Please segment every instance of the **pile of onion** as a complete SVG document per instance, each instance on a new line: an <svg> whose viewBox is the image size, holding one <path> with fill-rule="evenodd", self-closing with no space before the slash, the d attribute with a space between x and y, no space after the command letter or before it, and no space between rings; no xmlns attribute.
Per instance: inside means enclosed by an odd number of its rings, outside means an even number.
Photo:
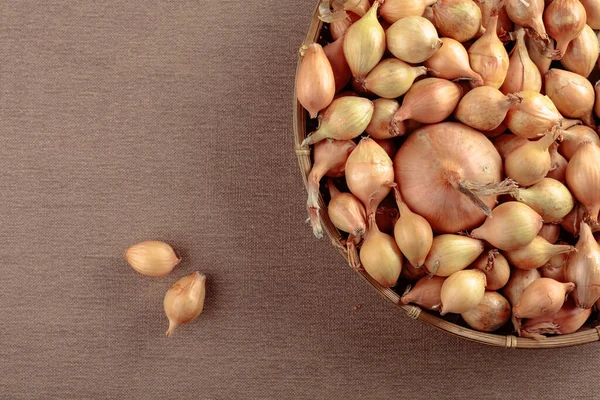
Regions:
<svg viewBox="0 0 600 400"><path fill-rule="evenodd" d="M600 232L600 138L596 127L600 116L600 82L589 81L598 75L598 39L593 29L600 29L600 1L558 0L485 0L321 0L319 17L331 26L320 41L302 46L295 92L308 117L315 120L301 145L312 154L312 170L307 174L309 222L318 238L332 225L337 229L351 265L367 274L375 286L395 288L404 304L412 304L456 322L458 313L463 326L485 332L498 332L542 340L548 335L570 334L582 328L590 317L595 319L600 298L600 249L593 232Z"/></svg>

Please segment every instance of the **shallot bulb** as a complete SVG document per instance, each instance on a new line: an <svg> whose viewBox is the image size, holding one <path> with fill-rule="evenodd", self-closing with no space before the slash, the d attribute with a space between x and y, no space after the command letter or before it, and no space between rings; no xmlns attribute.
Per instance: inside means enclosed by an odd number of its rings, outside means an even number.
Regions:
<svg viewBox="0 0 600 400"><path fill-rule="evenodd" d="M359 78L363 78L378 64L386 50L386 43L385 32L382 27L377 18L377 10L382 3L378 0L361 19L353 24L347 29L344 40L344 52L346 59L354 77Z"/></svg>
<svg viewBox="0 0 600 400"><path fill-rule="evenodd" d="M445 234L434 237L432 245L424 264L428 272L432 275L447 277L458 271L463 270L477 259L481 255L484 250L483 242L465 236L450 234Z"/></svg>
<svg viewBox="0 0 600 400"><path fill-rule="evenodd" d="M561 283L549 278L539 278L531 283L523 292L518 302L513 307L513 313L516 318L534 318L552 315L559 311L563 305L567 295L575 289L575 284L571 282Z"/></svg>
<svg viewBox="0 0 600 400"><path fill-rule="evenodd" d="M392 139L374 139L374 140L379 146L383 148L390 158L394 157L397 150L397 146L396 145Z"/></svg>
<svg viewBox="0 0 600 400"><path fill-rule="evenodd" d="M367 138L363 138L359 143L355 150L349 156L345 166L346 172L346 181L350 190L356 197L360 199L365 206L368 216L374 214L382 200L387 196L394 184L394 173L392 161L386 152L373 139Z"/></svg>
<svg viewBox="0 0 600 400"><path fill-rule="evenodd" d="M392 128L395 132L399 123L408 119L412 119L425 124L432 124L440 122L444 120L450 116L458 104L462 96L462 88L457 84L444 79L434 78L427 78L413 84L404 97L402 105L395 114L392 123Z"/></svg>
<svg viewBox="0 0 600 400"><path fill-rule="evenodd" d="M380 62L367 76L362 82L363 86L369 91L383 98L392 99L402 96L408 91L413 84L416 78L427 73L427 68L423 67L414 67L396 58L390 58Z"/></svg>
<svg viewBox="0 0 600 400"><path fill-rule="evenodd" d="M495 10L498 10L498 20L497 33L500 38L507 36L508 33L512 31L513 23L508 14L505 7L503 7L501 3L505 0L474 0L478 5L482 14L482 27L488 26L491 17ZM484 33L481 30L480 33Z"/></svg>
<svg viewBox="0 0 600 400"><path fill-rule="evenodd" d="M481 224L496 202L498 195L511 192L515 187L502 182L502 161L497 151L492 144L483 134L464 125L451 122L446 122L421 128L411 134L398 151L394 160L395 177L404 201L411 210L428 220L435 232L452 233L473 228Z"/></svg>
<svg viewBox="0 0 600 400"><path fill-rule="evenodd" d="M528 140L524 138L517 136L513 134L504 134L494 138L493 143L495 147L498 151L500 155L503 159L513 150L518 147L528 142Z"/></svg>
<svg viewBox="0 0 600 400"><path fill-rule="evenodd" d="M321 180L325 175L334 178L344 176L346 162L351 152L355 149L356 145L353 141L348 140L340 141L327 139L316 144L313 151L314 163L308 176L307 181L307 189L308 193L307 208L314 235L318 238L322 238L323 234L319 211L320 211L319 200L319 185Z"/></svg>
<svg viewBox="0 0 600 400"><path fill-rule="evenodd" d="M537 141L531 141L511 151L505 158L505 171L507 176L517 182L522 186L531 186L541 181L547 174L552 166L551 158L549 148L554 142L560 131L555 129L555 131L546 133L543 138Z"/></svg>
<svg viewBox="0 0 600 400"><path fill-rule="evenodd" d="M550 131L562 125L563 118L550 98L539 93L531 91L524 91L520 93L524 99L509 110L505 121L511 132L518 136L529 139L538 138L540 134Z"/></svg>
<svg viewBox="0 0 600 400"><path fill-rule="evenodd" d="M416 304L428 310L438 310L441 305L441 294L442 286L446 278L437 276L429 277L425 276L425 277L420 278L413 288L401 297L401 301L403 304L407 304L411 303Z"/></svg>
<svg viewBox="0 0 600 400"><path fill-rule="evenodd" d="M482 18L481 11L475 2L471 0L439 0L432 6L435 25L442 36L449 37L461 42L467 41L475 37L480 30L482 23Z"/></svg>
<svg viewBox="0 0 600 400"><path fill-rule="evenodd" d="M553 143L549 148L551 159L551 167L546 177L554 179L560 182L564 183L566 178L566 170L568 162L558 151L558 143Z"/></svg>
<svg viewBox="0 0 600 400"><path fill-rule="evenodd" d="M393 116L400 106L396 100L379 98L373 101L374 107L374 111L370 122L366 129L367 134L374 139L388 139L394 137L394 132L390 130L390 126ZM406 129L404 122L398 124L398 130L397 132L400 136L404 134Z"/></svg>
<svg viewBox="0 0 600 400"><path fill-rule="evenodd" d="M525 246L514 250L505 252L505 255L509 262L514 266L521 269L536 269L545 265L553 257L560 254L570 253L576 249L572 246L566 245L556 245L550 243L538 235L532 242Z"/></svg>
<svg viewBox="0 0 600 400"><path fill-rule="evenodd" d="M334 72L330 63L321 45L317 43L313 43L304 49L304 55L298 69L296 80L296 94L299 102L309 113L311 118L316 118L319 111L323 110L332 102L336 89L336 84Z"/></svg>
<svg viewBox="0 0 600 400"><path fill-rule="evenodd" d="M600 245L596 242L591 229L585 222L581 222L580 227L580 235L576 247L577 251L571 254L567 262L565 272L567 280L575 283L576 287L573 295L578 307L587 309L592 307L600 298Z"/></svg>
<svg viewBox="0 0 600 400"><path fill-rule="evenodd" d="M571 299L568 299L556 314L529 319L524 322L518 332L520 336L532 338L538 340L543 340L547 334L556 335L562 335L574 333L582 327L590 316L592 312L592 308L586 309L579 308Z"/></svg>
<svg viewBox="0 0 600 400"><path fill-rule="evenodd" d="M595 95L594 89L590 82L582 76L572 72L556 69L551 69L545 76L545 91L562 115L573 118L581 118L585 124L593 127L595 124L592 113L594 107Z"/></svg>
<svg viewBox="0 0 600 400"><path fill-rule="evenodd" d="M441 38L442 46L428 59L424 62L424 66L428 68L436 77L451 80L459 79L472 81L477 86L483 85L483 78L471 68L467 51L461 43L451 38Z"/></svg>
<svg viewBox="0 0 600 400"><path fill-rule="evenodd" d="M370 4L369 0L334 0L333 5L334 9L339 10L343 10L352 12L362 17L370 9Z"/></svg>
<svg viewBox="0 0 600 400"><path fill-rule="evenodd" d="M542 43L526 35L525 40L526 45L530 59L537 67L542 77L550 68L552 60L549 55L554 53L554 41L551 40L546 46Z"/></svg>
<svg viewBox="0 0 600 400"><path fill-rule="evenodd" d="M380 14L383 19L389 23L392 24L401 19L412 16L422 16L424 13L426 8L430 6L436 2L436 0L386 0L380 8Z"/></svg>
<svg viewBox="0 0 600 400"><path fill-rule="evenodd" d="M486 86L491 86L498 89L502 86L506 78L509 66L509 56L503 44L498 37L497 32L498 15L492 16L484 34L472 44L468 50L471 67L473 70L481 75Z"/></svg>
<svg viewBox="0 0 600 400"><path fill-rule="evenodd" d="M557 150L563 155L566 160L570 160L582 143L589 142L600 145L600 139L595 130L589 127L578 125L561 132L562 140Z"/></svg>
<svg viewBox="0 0 600 400"><path fill-rule="evenodd" d="M585 207L579 204L561 221L561 227L566 231L570 233L575 237L579 236L579 231L580 223L585 220L586 215L586 211ZM592 225L591 228L593 233L600 232L600 225Z"/></svg>
<svg viewBox="0 0 600 400"><path fill-rule="evenodd" d="M590 26L586 25L581 33L574 39L570 43L567 48L566 52L561 60L561 64L570 71L587 78L595 67L599 54L599 43L598 38Z"/></svg>
<svg viewBox="0 0 600 400"><path fill-rule="evenodd" d="M546 7L543 17L545 27L550 36L557 41L555 59L561 59L566 51L569 43L579 35L586 25L586 13L585 9L579 0L554 0Z"/></svg>
<svg viewBox="0 0 600 400"><path fill-rule="evenodd" d="M513 195L515 199L528 205L541 216L545 223L558 223L574 208L574 199L566 186L557 180L550 178L543 178L541 181L528 188L518 188Z"/></svg>
<svg viewBox="0 0 600 400"><path fill-rule="evenodd" d="M328 178L328 187L331 199L328 205L328 214L331 221L337 229L348 233L356 237L361 237L366 231L366 212L360 200L350 193L340 192L335 186L332 180Z"/></svg>
<svg viewBox="0 0 600 400"><path fill-rule="evenodd" d="M504 82L500 89L504 94L526 91L540 92L542 85L542 78L538 68L531 59L527 50L524 37L525 33L524 29L517 30L517 42L511 53L510 58L508 71Z"/></svg>
<svg viewBox="0 0 600 400"><path fill-rule="evenodd" d="M412 266L419 267L423 266L426 258L432 246L433 238L432 228L425 218L411 211L408 206L404 203L397 188L395 188L394 192L400 216L395 225L394 230L394 237L399 248Z"/></svg>
<svg viewBox="0 0 600 400"><path fill-rule="evenodd" d="M345 17L337 18L330 22L330 30L333 40L337 40L345 34L345 33L352 24L360 19L361 17L351 12L347 12ZM322 20L324 18L318 17Z"/></svg>
<svg viewBox="0 0 600 400"><path fill-rule="evenodd" d="M543 223L541 216L528 206L518 202L506 202L496 207L492 212L492 216L487 218L482 226L472 231L471 237L484 240L491 244L494 247L506 251L515 250L527 245L533 241L542 227Z"/></svg>
<svg viewBox="0 0 600 400"><path fill-rule="evenodd" d="M452 313L462 314L476 307L482 300L485 294L486 278L485 274L479 270L463 270L456 272L446 279L442 285L440 296L442 304L441 315Z"/></svg>
<svg viewBox="0 0 600 400"><path fill-rule="evenodd" d="M596 30L600 29L600 0L579 0L585 9L586 13L586 21L587 25L591 27L592 29Z"/></svg>
<svg viewBox="0 0 600 400"><path fill-rule="evenodd" d="M510 267L505 257L496 250L492 250L487 253L480 255L471 267L482 271L486 276L487 284L485 289L494 291L503 288L508 283L510 276Z"/></svg>
<svg viewBox="0 0 600 400"><path fill-rule="evenodd" d="M516 305L525 289L534 281L542 277L537 269L528 270L512 269L508 283L505 286L502 291L503 295L509 300L512 305Z"/></svg>
<svg viewBox="0 0 600 400"><path fill-rule="evenodd" d="M374 110L373 102L365 98L350 96L346 96L334 100L324 113L320 125L317 130L311 133L302 143L303 146L317 143L325 139L347 140L355 138L364 132L370 121Z"/></svg>
<svg viewBox="0 0 600 400"><path fill-rule="evenodd" d="M587 142L580 145L578 149L569 161L566 172L566 183L574 197L585 207L587 214L585 219L593 224L597 223L600 210L600 148L596 143Z"/></svg>
<svg viewBox="0 0 600 400"><path fill-rule="evenodd" d="M543 41L548 41L548 35L544 26L543 15L545 5L544 0L529 0L525 1L521 0L508 0L506 4L505 8L511 20L518 25L529 28L534 32L534 37Z"/></svg>
<svg viewBox="0 0 600 400"><path fill-rule="evenodd" d="M542 228L538 234L538 235L546 240L550 243L556 243L560 235L560 225L556 224L549 223L545 223Z"/></svg>
<svg viewBox="0 0 600 400"><path fill-rule="evenodd" d="M506 324L510 320L512 312L510 304L507 299L497 292L491 291L486 291L480 303L475 307L461 314L461 316L470 327L479 331L486 332L494 332Z"/></svg>
<svg viewBox="0 0 600 400"><path fill-rule="evenodd" d="M374 212L369 218L369 222L368 231L361 247L359 255L361 263L367 273L377 282L384 287L394 287L401 273L403 261L401 253L392 237L384 233L380 232L375 220Z"/></svg>
<svg viewBox="0 0 600 400"><path fill-rule="evenodd" d="M509 109L522 101L522 97L518 94L511 94L505 95L499 90L489 86L482 86L473 89L466 94L461 100L454 113L457 120L475 129L483 131L489 131L494 129L501 125L505 118Z"/></svg>
<svg viewBox="0 0 600 400"><path fill-rule="evenodd" d="M427 275L427 271L423 267L417 268L408 263L403 265L403 268L401 273L401 277L408 280L417 280Z"/></svg>
<svg viewBox="0 0 600 400"><path fill-rule="evenodd" d="M335 92L338 93L343 90L350 80L352 76L343 51L343 46L344 36L327 45L323 49L330 63L333 73L335 81Z"/></svg>
<svg viewBox="0 0 600 400"><path fill-rule="evenodd" d="M414 64L423 62L429 58L442 46L442 42L439 38L436 29L432 23L426 19L420 16L410 16L397 21L387 30L386 35L387 46L390 52L396 57L406 62Z"/></svg>

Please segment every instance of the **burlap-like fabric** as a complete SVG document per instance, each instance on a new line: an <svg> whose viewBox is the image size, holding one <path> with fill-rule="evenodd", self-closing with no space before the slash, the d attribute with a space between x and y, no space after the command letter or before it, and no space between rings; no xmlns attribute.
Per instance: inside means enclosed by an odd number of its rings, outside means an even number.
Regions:
<svg viewBox="0 0 600 400"><path fill-rule="evenodd" d="M600 344L552 351L519 351L490 348L454 338L409 318L383 299L346 265L327 240L315 240L305 222L305 193L293 153L291 105L297 48L301 44L315 5L314 1L274 0L264 1L200 0L0 1L0 310L0 399L460 399L598 399ZM176 279L197 269L209 275L205 311L195 323L179 328L171 339L163 337L168 325L162 309L163 294ZM126 265L122 255L127 246L145 239L167 240L183 253L184 262L165 278L143 278Z"/></svg>

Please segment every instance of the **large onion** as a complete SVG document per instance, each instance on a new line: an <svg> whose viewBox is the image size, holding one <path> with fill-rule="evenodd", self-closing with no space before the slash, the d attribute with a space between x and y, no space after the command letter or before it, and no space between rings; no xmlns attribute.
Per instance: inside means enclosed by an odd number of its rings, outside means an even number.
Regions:
<svg viewBox="0 0 600 400"><path fill-rule="evenodd" d="M502 178L502 164L500 156L492 144L483 134L464 125L451 122L446 122L421 128L410 135L397 153L394 162L395 176L405 202L413 211L427 219L435 231L452 233L473 228L481 223L494 205L498 194L510 192L513 188L502 188L500 183Z"/></svg>

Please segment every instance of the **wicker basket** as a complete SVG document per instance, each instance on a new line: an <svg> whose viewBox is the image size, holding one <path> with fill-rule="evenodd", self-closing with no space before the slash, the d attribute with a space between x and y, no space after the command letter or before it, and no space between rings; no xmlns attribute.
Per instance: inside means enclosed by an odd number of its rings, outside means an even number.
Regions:
<svg viewBox="0 0 600 400"><path fill-rule="evenodd" d="M406 312L411 318L421 320L437 328L459 337L489 345L508 348L528 348L533 349L566 347L594 342L600 340L600 325L595 327L587 326L583 328L578 332L572 334L549 337L544 340L536 340L509 335L491 334L475 331L445 320L416 306L401 304L399 295L391 289L383 287L371 278L365 271L356 271L377 290L381 295ZM300 146L307 134L307 114L294 95L293 112L293 125L295 140L295 150L297 155L302 176L306 187L311 164L310 149ZM321 213L324 229L346 260L348 256L341 241L343 238L329 219L324 201L320 198ZM323 25L318 18L318 10L315 9L309 29L303 44L310 44L318 41Z"/></svg>

